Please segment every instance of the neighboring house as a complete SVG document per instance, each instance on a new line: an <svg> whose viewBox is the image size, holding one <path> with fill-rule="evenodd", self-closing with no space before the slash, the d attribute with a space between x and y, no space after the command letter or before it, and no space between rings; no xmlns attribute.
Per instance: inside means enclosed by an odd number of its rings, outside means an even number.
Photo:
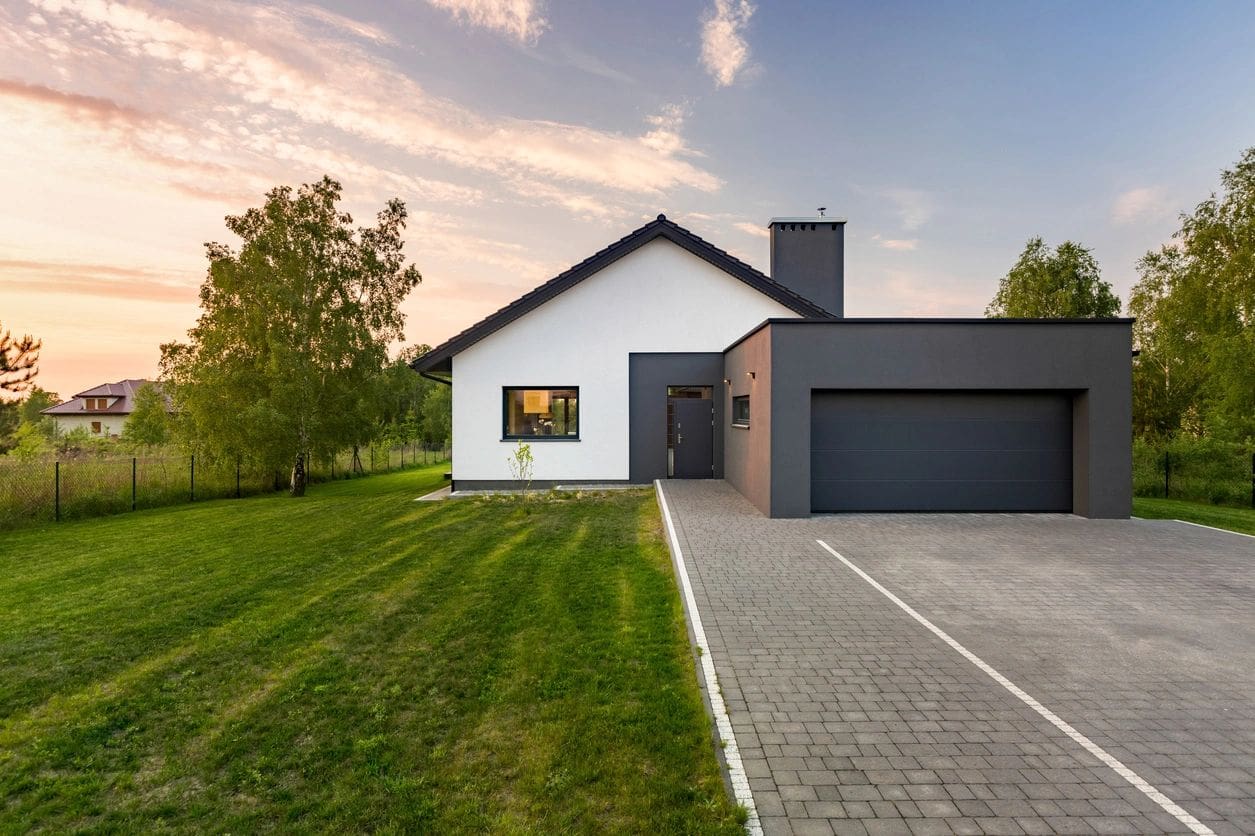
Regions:
<svg viewBox="0 0 1255 836"><path fill-rule="evenodd" d="M83 428L93 435L104 437L116 437L121 435L126 421L133 410L135 394L146 384L160 387L159 383L142 379L129 379L118 382L103 384L77 394L68 400L40 412L54 420L58 433L64 433Z"/></svg>
<svg viewBox="0 0 1255 836"><path fill-rule="evenodd" d="M825 217L772 219L770 278L661 216L414 361L417 372L453 385L453 464L455 489L499 488L514 484L506 459L520 439L532 445L535 485L652 481L656 478L724 478L770 517L801 517L827 511L1062 511L1094 517L1127 517L1131 510L1131 320L1025 320L906 318L844 318L844 220Z"/></svg>

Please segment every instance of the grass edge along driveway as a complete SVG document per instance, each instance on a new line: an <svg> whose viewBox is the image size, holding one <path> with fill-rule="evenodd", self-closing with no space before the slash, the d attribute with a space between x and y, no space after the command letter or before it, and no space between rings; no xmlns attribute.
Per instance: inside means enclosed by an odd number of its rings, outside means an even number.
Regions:
<svg viewBox="0 0 1255 836"><path fill-rule="evenodd" d="M1134 497L1133 515L1145 519L1176 519L1247 534L1255 535L1255 509L1229 507L1179 500L1156 498Z"/></svg>
<svg viewBox="0 0 1255 836"><path fill-rule="evenodd" d="M697 683L678 594L653 495L647 490L519 502L497 498L417 504L412 499L440 485L441 467L315 486L304 500L272 496L177 507L14 532L0 540L0 830L310 830L576 832L739 832L738 812L725 793Z"/></svg>

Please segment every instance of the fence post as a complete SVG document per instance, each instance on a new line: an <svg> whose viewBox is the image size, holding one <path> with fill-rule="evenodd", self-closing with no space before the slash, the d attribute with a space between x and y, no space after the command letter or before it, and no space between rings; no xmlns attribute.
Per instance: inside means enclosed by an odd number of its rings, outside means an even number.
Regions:
<svg viewBox="0 0 1255 836"><path fill-rule="evenodd" d="M59 522L61 518L60 491L60 462L56 460L54 467L55 521Z"/></svg>
<svg viewBox="0 0 1255 836"><path fill-rule="evenodd" d="M1164 474L1165 498L1168 498L1170 494L1170 480L1171 472L1170 453L1165 450L1164 459Z"/></svg>
<svg viewBox="0 0 1255 836"><path fill-rule="evenodd" d="M1252 508L1255 508L1255 452L1252 452L1251 457L1251 504Z"/></svg>
<svg viewBox="0 0 1255 836"><path fill-rule="evenodd" d="M331 457L330 470L330 479L333 480L335 479L335 454L333 453Z"/></svg>
<svg viewBox="0 0 1255 836"><path fill-rule="evenodd" d="M375 470L375 450L373 442L370 447L370 466L372 474Z"/></svg>
<svg viewBox="0 0 1255 836"><path fill-rule="evenodd" d="M195 502L195 458L193 454L190 458L190 479L189 483L190 497L189 502Z"/></svg>
<svg viewBox="0 0 1255 836"><path fill-rule="evenodd" d="M132 512L136 510L137 482L137 458L133 456L132 463L132 487L131 508Z"/></svg>
<svg viewBox="0 0 1255 836"><path fill-rule="evenodd" d="M241 480L240 473L241 467L240 460L237 456L236 483L236 497L237 499L241 497Z"/></svg>

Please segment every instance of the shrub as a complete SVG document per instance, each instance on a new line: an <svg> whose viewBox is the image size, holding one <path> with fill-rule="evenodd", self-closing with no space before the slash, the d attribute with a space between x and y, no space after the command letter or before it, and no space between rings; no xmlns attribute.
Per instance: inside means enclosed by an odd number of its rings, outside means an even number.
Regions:
<svg viewBox="0 0 1255 836"><path fill-rule="evenodd" d="M1165 497L1165 454L1168 460L1170 469L1166 494L1172 498L1226 505L1245 506L1251 503L1251 449L1243 444L1221 441L1213 438L1184 436L1154 443L1139 439L1133 445L1133 484L1135 496Z"/></svg>

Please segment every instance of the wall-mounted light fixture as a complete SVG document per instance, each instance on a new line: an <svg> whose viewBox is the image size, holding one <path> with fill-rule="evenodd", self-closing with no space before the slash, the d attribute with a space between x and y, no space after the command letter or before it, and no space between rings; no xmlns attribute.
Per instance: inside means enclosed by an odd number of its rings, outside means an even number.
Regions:
<svg viewBox="0 0 1255 836"><path fill-rule="evenodd" d="M748 371L747 370L746 375L752 379L756 379L756 375L754 371Z"/></svg>
<svg viewBox="0 0 1255 836"><path fill-rule="evenodd" d="M732 381L728 378L724 378L723 381L724 385L730 386L731 382Z"/></svg>

